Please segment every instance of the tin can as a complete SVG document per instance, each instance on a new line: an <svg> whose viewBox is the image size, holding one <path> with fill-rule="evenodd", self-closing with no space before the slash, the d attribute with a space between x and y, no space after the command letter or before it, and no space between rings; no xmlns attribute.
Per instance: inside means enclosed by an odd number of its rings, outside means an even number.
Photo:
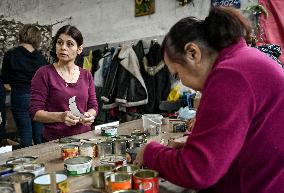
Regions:
<svg viewBox="0 0 284 193"><path fill-rule="evenodd" d="M100 159L100 163L103 164L107 164L112 165L116 167L122 165L126 165L126 158L122 156L111 155L107 155L109 156L106 156Z"/></svg>
<svg viewBox="0 0 284 193"><path fill-rule="evenodd" d="M14 190L13 185L5 182L0 182L0 193L15 193Z"/></svg>
<svg viewBox="0 0 284 193"><path fill-rule="evenodd" d="M79 146L77 145L70 144L68 145L64 145L61 149L62 155L62 159L65 160L69 158L78 156L79 154Z"/></svg>
<svg viewBox="0 0 284 193"><path fill-rule="evenodd" d="M138 147L133 147L135 148L130 148L126 150L126 160L128 164L132 164L133 162L136 158L138 152L140 148Z"/></svg>
<svg viewBox="0 0 284 193"><path fill-rule="evenodd" d="M134 189L139 190L142 192L147 193L158 193L159 183L158 176L158 172L157 172L153 170L140 170L136 172L135 172L133 176Z"/></svg>
<svg viewBox="0 0 284 193"><path fill-rule="evenodd" d="M94 166L94 170L92 174L93 182L93 187L96 188L102 189L105 188L105 182L106 176L110 174L112 171L114 167L113 165L100 165L95 167Z"/></svg>
<svg viewBox="0 0 284 193"><path fill-rule="evenodd" d="M44 164L22 164L24 165L19 165L15 166L14 171L17 172L26 172L33 173L35 176L36 177L45 173L45 168Z"/></svg>
<svg viewBox="0 0 284 193"><path fill-rule="evenodd" d="M2 164L4 165L0 165L0 176L2 176L12 173L13 171L14 166L11 164Z"/></svg>
<svg viewBox="0 0 284 193"><path fill-rule="evenodd" d="M97 144L97 157L101 158L107 155L112 154L112 144L110 142L104 141L106 142L101 142Z"/></svg>
<svg viewBox="0 0 284 193"><path fill-rule="evenodd" d="M134 190L121 190L117 191L112 192L114 193L142 193L140 191Z"/></svg>
<svg viewBox="0 0 284 193"><path fill-rule="evenodd" d="M78 176L90 173L92 170L92 157L86 156L79 156L75 157L69 158L64 161L64 168L68 176Z"/></svg>
<svg viewBox="0 0 284 193"><path fill-rule="evenodd" d="M21 157L13 157L9 158L6 162L7 164L11 164L16 165L23 164L36 163L36 161L37 157L31 156L25 156Z"/></svg>
<svg viewBox="0 0 284 193"><path fill-rule="evenodd" d="M112 144L113 150L113 154L118 155L124 155L126 154L127 142L125 139L117 139L113 141Z"/></svg>
<svg viewBox="0 0 284 193"><path fill-rule="evenodd" d="M35 178L33 188L34 186L34 193L51 193L51 181L50 174L45 174L40 176L39 176ZM64 174L56 174L56 179L57 193L68 193L69 191L69 185L67 181L67 176Z"/></svg>
<svg viewBox="0 0 284 193"><path fill-rule="evenodd" d="M96 157L96 144L94 143L83 143L79 148L80 152L80 155L83 156Z"/></svg>
<svg viewBox="0 0 284 193"><path fill-rule="evenodd" d="M77 190L70 192L73 193L102 193L102 191L95 190L91 189L80 189L82 190Z"/></svg>
<svg viewBox="0 0 284 193"><path fill-rule="evenodd" d="M121 166L116 169L117 172L125 172L131 175L133 175L134 172L140 169L137 165L123 165L125 166Z"/></svg>
<svg viewBox="0 0 284 193"><path fill-rule="evenodd" d="M4 177L2 177L0 178L0 182L5 182L12 185L16 183L18 183L20 184L22 193L28 193L33 192L33 184L32 184L35 177L35 175L31 173L25 172L21 172L17 173L13 173Z"/></svg>
<svg viewBox="0 0 284 193"><path fill-rule="evenodd" d="M111 173L110 175L106 177L106 186L108 191L111 192L118 190L126 190L131 189L132 186L131 181L131 176L127 173Z"/></svg>
<svg viewBox="0 0 284 193"><path fill-rule="evenodd" d="M102 127L101 130L101 135L104 136L116 136L117 134L117 126L110 126L106 127Z"/></svg>

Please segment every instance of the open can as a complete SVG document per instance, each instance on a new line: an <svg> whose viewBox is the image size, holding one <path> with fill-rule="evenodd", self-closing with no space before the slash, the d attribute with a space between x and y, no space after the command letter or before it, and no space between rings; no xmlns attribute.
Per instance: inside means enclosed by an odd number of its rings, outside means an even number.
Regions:
<svg viewBox="0 0 284 193"><path fill-rule="evenodd" d="M39 175L36 179L35 177L33 188L34 186L34 193L50 193L51 191L51 179L50 174L45 174L40 176ZM67 181L67 176L64 174L56 174L56 179L57 193L68 193L69 191L69 185Z"/></svg>
<svg viewBox="0 0 284 193"><path fill-rule="evenodd" d="M62 158L64 160L69 159L67 158L75 157L79 155L79 147L78 145L68 144L70 145L65 145L61 148Z"/></svg>
<svg viewBox="0 0 284 193"><path fill-rule="evenodd" d="M131 176L127 173L111 173L110 175L106 177L106 185L108 192L112 192L118 190L126 190L131 189L132 185Z"/></svg>
<svg viewBox="0 0 284 193"><path fill-rule="evenodd" d="M76 156L78 157L69 158L64 161L64 168L68 176L78 176L90 173L92 170L92 157L86 156Z"/></svg>
<svg viewBox="0 0 284 193"><path fill-rule="evenodd" d="M31 173L25 172L21 172L17 173L13 173L0 178L0 182L5 183L11 184L12 186L17 183L20 184L21 189L22 193L28 193L33 192L33 181L35 177L35 175Z"/></svg>
<svg viewBox="0 0 284 193"><path fill-rule="evenodd" d="M142 192L147 193L157 193L159 192L158 187L159 189L159 185L158 172L157 172L153 170L140 170L136 172L135 172L133 176L134 189L139 190Z"/></svg>
<svg viewBox="0 0 284 193"><path fill-rule="evenodd" d="M105 188L105 185L106 181L105 183L106 176L110 174L112 171L114 167L113 165L100 165L95 167L94 166L94 170L92 174L93 182L93 187L96 188L101 189Z"/></svg>

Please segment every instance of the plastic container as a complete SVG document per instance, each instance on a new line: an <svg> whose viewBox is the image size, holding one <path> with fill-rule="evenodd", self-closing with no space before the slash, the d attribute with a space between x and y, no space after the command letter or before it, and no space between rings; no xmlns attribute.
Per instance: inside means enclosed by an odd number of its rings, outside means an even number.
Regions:
<svg viewBox="0 0 284 193"><path fill-rule="evenodd" d="M144 132L146 132L153 136L156 135L160 134L161 130L161 128L163 116L159 114L144 114L143 116L142 114L143 126Z"/></svg>

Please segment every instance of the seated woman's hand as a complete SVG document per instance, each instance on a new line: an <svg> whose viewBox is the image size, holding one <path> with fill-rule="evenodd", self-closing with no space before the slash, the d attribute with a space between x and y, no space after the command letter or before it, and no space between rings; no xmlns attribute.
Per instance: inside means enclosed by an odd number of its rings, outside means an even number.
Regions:
<svg viewBox="0 0 284 193"><path fill-rule="evenodd" d="M69 111L65 111L64 113L63 111L62 118L62 122L66 124L67 126L71 126L75 125L79 122L80 118L80 117L75 116Z"/></svg>
<svg viewBox="0 0 284 193"><path fill-rule="evenodd" d="M82 123L82 124L87 126L91 126L94 121L95 117L96 116L94 116L89 112L85 112L84 115L85 116L80 118L80 123Z"/></svg>

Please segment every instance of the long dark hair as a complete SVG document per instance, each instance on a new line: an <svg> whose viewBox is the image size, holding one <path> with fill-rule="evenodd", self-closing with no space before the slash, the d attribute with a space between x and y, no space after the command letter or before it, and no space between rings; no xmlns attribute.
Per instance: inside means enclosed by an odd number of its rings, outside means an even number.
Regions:
<svg viewBox="0 0 284 193"><path fill-rule="evenodd" d="M219 51L228 46L232 44L236 43L243 37L248 41L251 39L252 29L250 24L248 20L243 16L236 9L228 7L213 7L210 11L208 16L204 20L200 20L194 17L188 17L184 18L179 21L173 26L165 37L162 44L162 57L166 51L168 57L172 60L179 61L183 61L184 51L184 46L189 42L198 42L202 44L206 47L214 50Z"/></svg>

